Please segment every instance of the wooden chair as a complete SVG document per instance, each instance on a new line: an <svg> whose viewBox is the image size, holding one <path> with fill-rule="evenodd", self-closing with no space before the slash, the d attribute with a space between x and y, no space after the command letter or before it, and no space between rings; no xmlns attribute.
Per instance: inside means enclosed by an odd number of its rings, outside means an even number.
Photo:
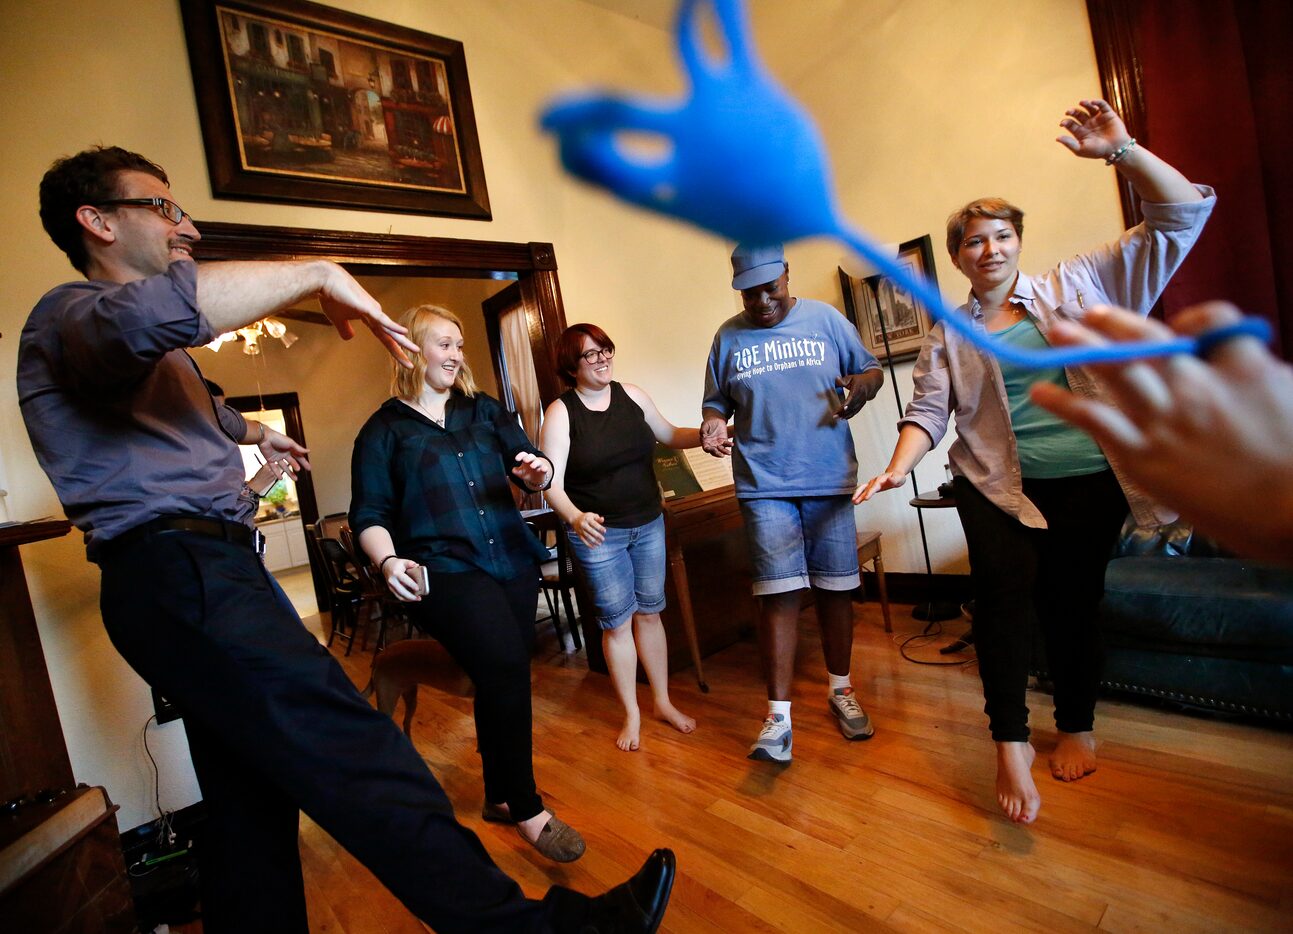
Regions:
<svg viewBox="0 0 1293 934"><path fill-rule="evenodd" d="M369 624L374 617L378 619L378 630L374 652L379 655L386 646L389 624L393 621L402 622L406 627L405 639L411 637L413 624L407 606L396 598L390 591L383 576L356 541L347 523L339 528L339 538L357 571L363 590L361 613L365 608L369 614L365 617L360 651L367 650Z"/></svg>
<svg viewBox="0 0 1293 934"><path fill-rule="evenodd" d="M860 568L871 562L876 578L876 583L884 621L885 633L892 633L892 629L881 548L881 531L858 530L857 535L858 560Z"/></svg>
<svg viewBox="0 0 1293 934"><path fill-rule="evenodd" d="M575 585L573 561L563 529L555 532L556 544L551 551L553 558L540 566L540 589L544 596L556 632L560 637L559 620L559 608L564 607L572 642L576 652L583 647L578 623L573 606L573 594Z"/></svg>
<svg viewBox="0 0 1293 934"><path fill-rule="evenodd" d="M573 595L575 584L573 563L561 524L555 513L545 509L523 513L527 524L539 540L549 551L551 557L540 565L540 590L548 610L548 616L535 618L537 623L551 620L558 637L563 639L560 627L560 609L564 607L573 645L576 651L583 647L574 608ZM550 532L555 539L555 545L547 546L547 536Z"/></svg>
<svg viewBox="0 0 1293 934"><path fill-rule="evenodd" d="M318 550L318 557L325 570L328 580L328 606L330 618L330 628L327 646L331 646L336 637L340 636L347 644L346 655L350 656L359 621L359 609L364 600L363 585L341 543L337 539L309 536L306 542Z"/></svg>

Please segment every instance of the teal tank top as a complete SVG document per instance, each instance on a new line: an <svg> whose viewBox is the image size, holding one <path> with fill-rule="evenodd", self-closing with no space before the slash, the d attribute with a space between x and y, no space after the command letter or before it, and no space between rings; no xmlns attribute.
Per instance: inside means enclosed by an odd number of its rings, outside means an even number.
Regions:
<svg viewBox="0 0 1293 934"><path fill-rule="evenodd" d="M1109 466L1099 446L1091 437L1033 403L1029 396L1029 388L1035 382L1046 381L1068 391L1069 385L1063 368L1026 369L998 360L1007 393L1011 423L1016 438L1022 476L1026 478L1049 479L1078 476L1100 472ZM1013 346L1028 349L1043 349L1049 346L1030 317L995 335Z"/></svg>

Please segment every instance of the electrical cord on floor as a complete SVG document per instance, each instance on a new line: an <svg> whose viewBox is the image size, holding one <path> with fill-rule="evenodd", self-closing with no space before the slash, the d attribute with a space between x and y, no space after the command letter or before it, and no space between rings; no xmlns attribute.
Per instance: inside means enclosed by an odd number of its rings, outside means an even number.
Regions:
<svg viewBox="0 0 1293 934"><path fill-rule="evenodd" d="M916 647L922 647L928 645L943 634L942 622L930 621L921 631L910 634L895 633L892 640L897 643L901 654L904 659L914 664L929 666L969 666L977 663L977 657L950 661L923 660L912 656L908 654L907 647L916 640L926 640L918 643ZM903 637L900 643L898 637Z"/></svg>
<svg viewBox="0 0 1293 934"><path fill-rule="evenodd" d="M160 801L160 770L148 744L148 727L158 719L154 713L145 723L142 732L143 746L154 773L154 798L157 815L157 835L154 848L157 852L145 852L141 858L128 867L128 874L138 877L152 872L159 863L187 852L187 848L176 851L171 851L177 839L172 823L172 812L163 810Z"/></svg>

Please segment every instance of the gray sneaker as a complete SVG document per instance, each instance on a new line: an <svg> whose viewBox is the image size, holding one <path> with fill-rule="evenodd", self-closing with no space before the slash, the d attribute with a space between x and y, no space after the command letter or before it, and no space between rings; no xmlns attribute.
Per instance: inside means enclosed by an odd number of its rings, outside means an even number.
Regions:
<svg viewBox="0 0 1293 934"><path fill-rule="evenodd" d="M765 719L759 737L751 747L747 757L752 760L769 761L788 763L792 760L793 730L782 714L774 714Z"/></svg>
<svg viewBox="0 0 1293 934"><path fill-rule="evenodd" d="M858 701L853 688L835 689L829 699L830 708L844 737L850 740L864 740L869 738L875 733L868 716Z"/></svg>

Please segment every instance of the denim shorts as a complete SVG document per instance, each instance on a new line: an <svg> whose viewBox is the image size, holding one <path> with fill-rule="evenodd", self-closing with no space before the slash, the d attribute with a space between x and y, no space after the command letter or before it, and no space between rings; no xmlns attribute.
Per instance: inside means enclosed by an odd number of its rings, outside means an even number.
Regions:
<svg viewBox="0 0 1293 934"><path fill-rule="evenodd" d="M739 503L748 538L753 567L753 594L757 596L781 593L812 587L834 591L849 591L860 585L854 510L849 495L815 497L739 499Z"/></svg>
<svg viewBox="0 0 1293 934"><path fill-rule="evenodd" d="M603 542L595 547L588 547L571 528L566 531L574 559L584 577L593 604L593 612L599 626L604 630L614 629L631 619L634 613L659 613L665 606L665 543L664 522L662 514L650 522L634 528L606 528Z"/></svg>

